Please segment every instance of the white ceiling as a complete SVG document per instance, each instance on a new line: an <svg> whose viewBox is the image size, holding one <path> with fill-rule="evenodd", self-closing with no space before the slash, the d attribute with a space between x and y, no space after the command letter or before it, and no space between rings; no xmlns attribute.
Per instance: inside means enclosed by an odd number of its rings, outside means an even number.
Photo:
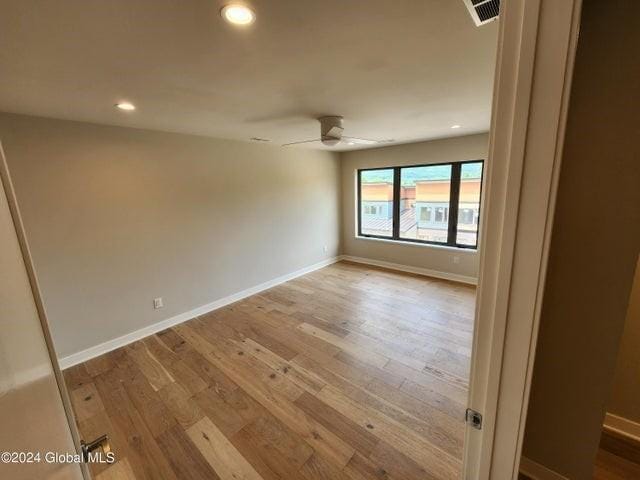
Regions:
<svg viewBox="0 0 640 480"><path fill-rule="evenodd" d="M219 14L223 0L62 0L50 1L0 0L0 110L84 121L240 139L263 137L279 143L316 138L320 130L315 118L329 113L345 116L345 135L406 142L488 131L498 22L476 28L461 0L251 0L258 19L250 28L237 28L223 22ZM137 105L136 112L121 112L113 104L124 99ZM456 131L449 128L455 123L463 126Z"/></svg>

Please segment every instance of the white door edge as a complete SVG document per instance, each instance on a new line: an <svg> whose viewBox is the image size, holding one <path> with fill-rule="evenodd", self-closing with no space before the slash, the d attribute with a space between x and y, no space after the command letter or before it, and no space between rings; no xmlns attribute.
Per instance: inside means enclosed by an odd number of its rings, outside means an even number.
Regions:
<svg viewBox="0 0 640 480"><path fill-rule="evenodd" d="M496 479L517 478L535 349L562 148L566 115L579 23L581 0L507 0L502 2L486 188L479 280L470 384L469 406L483 414L482 430L466 428L463 479Z"/></svg>

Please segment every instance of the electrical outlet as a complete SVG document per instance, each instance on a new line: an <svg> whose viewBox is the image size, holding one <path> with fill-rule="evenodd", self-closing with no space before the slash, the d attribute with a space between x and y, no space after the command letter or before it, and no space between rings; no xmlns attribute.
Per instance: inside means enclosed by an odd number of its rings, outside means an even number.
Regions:
<svg viewBox="0 0 640 480"><path fill-rule="evenodd" d="M158 309L163 308L163 301L162 297L158 297L160 298L155 298L153 301L154 309Z"/></svg>
<svg viewBox="0 0 640 480"><path fill-rule="evenodd" d="M323 248L323 250L326 254L328 251L328 246L324 245Z"/></svg>
<svg viewBox="0 0 640 480"><path fill-rule="evenodd" d="M459 264L460 262L460 257L458 256L454 256L453 259L453 263L455 264Z"/></svg>

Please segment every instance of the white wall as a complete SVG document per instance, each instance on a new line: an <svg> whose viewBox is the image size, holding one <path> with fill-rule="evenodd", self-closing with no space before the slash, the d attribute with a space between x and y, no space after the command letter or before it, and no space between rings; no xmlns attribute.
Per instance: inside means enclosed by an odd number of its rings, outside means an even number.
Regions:
<svg viewBox="0 0 640 480"><path fill-rule="evenodd" d="M156 323L250 287L336 256L339 252L340 230L339 159L333 153L183 135L6 114L0 114L0 135L9 164L58 354L63 357ZM154 311L152 300L162 296L166 307Z"/></svg>
<svg viewBox="0 0 640 480"><path fill-rule="evenodd" d="M488 133L379 148L347 152L341 154L342 180L342 236L343 254L372 259L463 276L477 278L480 257L476 251L375 240L356 237L356 173L358 169L367 168L423 164L482 159L486 161L488 148ZM454 263L454 257L458 257L459 263Z"/></svg>

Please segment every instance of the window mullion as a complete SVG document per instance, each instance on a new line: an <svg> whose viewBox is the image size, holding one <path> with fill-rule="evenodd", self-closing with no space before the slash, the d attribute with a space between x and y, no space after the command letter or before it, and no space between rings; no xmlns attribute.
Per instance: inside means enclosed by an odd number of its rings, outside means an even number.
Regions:
<svg viewBox="0 0 640 480"><path fill-rule="evenodd" d="M456 242L458 218L458 213L460 189L461 173L461 163L452 163L451 175L449 211L448 232L447 244L451 246L455 246Z"/></svg>
<svg viewBox="0 0 640 480"><path fill-rule="evenodd" d="M393 195L393 224L392 239L400 239L400 192L401 188L400 183L401 180L400 167L395 167L394 170Z"/></svg>

